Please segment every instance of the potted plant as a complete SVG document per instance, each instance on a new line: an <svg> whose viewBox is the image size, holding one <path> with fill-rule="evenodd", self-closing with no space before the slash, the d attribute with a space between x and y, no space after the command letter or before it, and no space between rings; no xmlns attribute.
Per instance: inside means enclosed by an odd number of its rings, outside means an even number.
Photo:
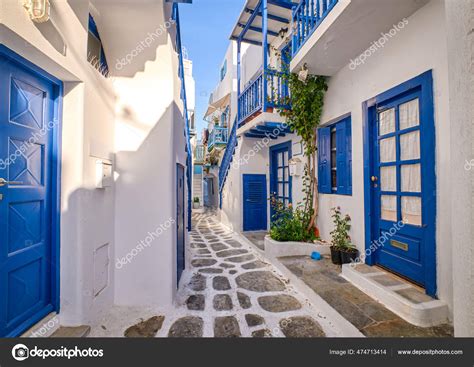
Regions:
<svg viewBox="0 0 474 367"><path fill-rule="evenodd" d="M273 219L270 230L270 236L273 240L281 242L313 242L316 238L313 231L308 231L306 227L305 213L302 208L302 205L298 205L294 208L291 204L285 205L274 197L270 198L274 214L272 218Z"/></svg>
<svg viewBox="0 0 474 367"><path fill-rule="evenodd" d="M199 197L194 197L193 202L193 207L194 209L198 209L200 206L200 201Z"/></svg>
<svg viewBox="0 0 474 367"><path fill-rule="evenodd" d="M351 227L351 219L349 215L343 216L339 207L331 209L333 210L332 216L334 223L334 230L330 233L332 237L331 254L331 259L334 264L339 265L353 262L359 257L359 252L351 242L350 236L348 234Z"/></svg>

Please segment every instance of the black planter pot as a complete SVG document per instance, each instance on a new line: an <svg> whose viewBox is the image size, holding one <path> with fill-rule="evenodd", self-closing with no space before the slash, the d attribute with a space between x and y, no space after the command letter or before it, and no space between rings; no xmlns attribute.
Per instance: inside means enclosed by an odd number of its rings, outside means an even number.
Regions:
<svg viewBox="0 0 474 367"><path fill-rule="evenodd" d="M333 246L330 247L331 255L331 259L333 264L337 265L341 265L342 263L341 255L341 251L337 248Z"/></svg>
<svg viewBox="0 0 474 367"><path fill-rule="evenodd" d="M342 264L349 264L354 262L358 259L359 255L359 251L357 249L353 249L351 250L346 250L341 251L341 260Z"/></svg>

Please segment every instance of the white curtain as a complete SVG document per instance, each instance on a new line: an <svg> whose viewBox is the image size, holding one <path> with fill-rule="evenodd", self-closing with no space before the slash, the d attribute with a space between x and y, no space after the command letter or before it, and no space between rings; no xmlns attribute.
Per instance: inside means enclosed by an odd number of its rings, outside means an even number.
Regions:
<svg viewBox="0 0 474 367"><path fill-rule="evenodd" d="M409 224L419 226L421 226L422 213L421 202L421 197L402 197L401 202L402 215L402 219L405 224Z"/></svg>
<svg viewBox="0 0 474 367"><path fill-rule="evenodd" d="M396 166L390 166L386 167L381 167L380 174L381 191L396 191Z"/></svg>
<svg viewBox="0 0 474 367"><path fill-rule="evenodd" d="M414 100L410 101L399 106L399 114L400 130L406 129L415 126L419 125L419 99Z"/></svg>
<svg viewBox="0 0 474 367"><path fill-rule="evenodd" d="M381 198L381 213L382 219L396 222L397 220L397 213L396 196L388 195L382 195Z"/></svg>
<svg viewBox="0 0 474 367"><path fill-rule="evenodd" d="M402 160L420 159L421 155L420 154L420 131L414 131L400 136L400 147L401 151L400 155Z"/></svg>
<svg viewBox="0 0 474 367"><path fill-rule="evenodd" d="M412 165L403 165L401 169L401 179L402 191L407 192L421 192L421 164L414 164Z"/></svg>
<svg viewBox="0 0 474 367"><path fill-rule="evenodd" d="M382 136L391 133L395 132L395 109L393 108L391 109L383 112L379 114L379 135Z"/></svg>
<svg viewBox="0 0 474 367"><path fill-rule="evenodd" d="M392 138L384 139L380 140L380 162L384 163L393 162L396 160L396 138L394 137L390 137Z"/></svg>

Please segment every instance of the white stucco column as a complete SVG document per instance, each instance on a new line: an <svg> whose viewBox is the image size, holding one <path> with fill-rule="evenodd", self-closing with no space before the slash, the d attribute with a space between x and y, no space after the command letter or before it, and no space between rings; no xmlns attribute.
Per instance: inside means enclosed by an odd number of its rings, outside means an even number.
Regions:
<svg viewBox="0 0 474 367"><path fill-rule="evenodd" d="M445 0L449 67L450 118L451 140L451 175L452 211L451 216L452 242L443 245L453 247L453 286L454 308L453 312L455 333L458 337L474 336L474 69L473 65L474 57L474 0Z"/></svg>

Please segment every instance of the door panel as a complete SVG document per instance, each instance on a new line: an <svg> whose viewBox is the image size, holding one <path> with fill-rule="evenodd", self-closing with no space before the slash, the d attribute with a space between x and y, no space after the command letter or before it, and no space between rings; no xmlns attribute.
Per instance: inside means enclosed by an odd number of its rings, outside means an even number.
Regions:
<svg viewBox="0 0 474 367"><path fill-rule="evenodd" d="M185 191L184 186L185 171L183 166L177 163L177 230L177 280L178 284L185 266L185 220L184 215L185 211L184 206L185 200L184 195Z"/></svg>
<svg viewBox="0 0 474 367"><path fill-rule="evenodd" d="M267 204L266 175L250 174L245 174L243 177L243 214L244 218L243 223L243 230L248 231L267 230Z"/></svg>
<svg viewBox="0 0 474 367"><path fill-rule="evenodd" d="M270 188L271 196L282 203L287 207L292 201L292 178L289 174L289 160L292 156L291 149L291 142L286 142L270 148ZM274 210L270 206L271 220L273 220Z"/></svg>
<svg viewBox="0 0 474 367"><path fill-rule="evenodd" d="M372 240L381 243L374 255L375 263L406 277L423 286L426 286L426 251L433 246L430 234L434 232L435 224L428 219L426 212L433 193L429 191L433 184L429 175L422 176L423 170L434 171L434 156L423 141L431 138L433 131L432 120L422 113L422 94L420 88L376 105L375 118L372 122L374 131L374 175L371 179L375 212L375 221Z"/></svg>
<svg viewBox="0 0 474 367"><path fill-rule="evenodd" d="M0 336L16 335L26 329L53 310L52 291L52 238L51 234L52 164L52 140L54 124L54 87L51 83L6 57L0 56L1 69L0 74L0 160L0 177L10 182L0 187L0 288L1 292L0 309Z"/></svg>

